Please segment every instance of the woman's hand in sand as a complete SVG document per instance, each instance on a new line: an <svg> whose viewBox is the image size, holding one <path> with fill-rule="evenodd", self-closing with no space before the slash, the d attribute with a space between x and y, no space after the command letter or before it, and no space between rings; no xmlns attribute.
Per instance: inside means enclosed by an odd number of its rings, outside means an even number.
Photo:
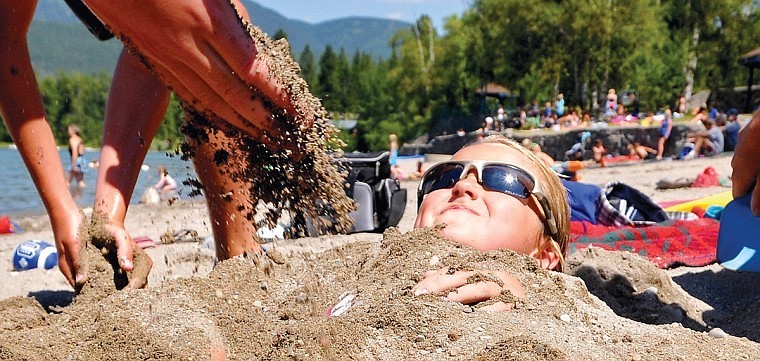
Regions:
<svg viewBox="0 0 760 361"><path fill-rule="evenodd" d="M264 132L278 137L280 128L264 104L270 103L290 114L294 109L282 84L273 78L266 64L257 55L257 49L244 24L250 22L244 6L237 0L232 1L237 10L230 5L230 0L141 1L85 0L87 4L109 28L129 47L133 47L168 86L191 106L200 112L212 111L232 125L257 138L261 138ZM257 90L267 101L255 96L252 89Z"/></svg>
<svg viewBox="0 0 760 361"><path fill-rule="evenodd" d="M502 271L455 271L446 267L438 270L428 271L423 275L424 279L411 289L417 297L424 294L438 293L445 294L443 299L447 301L458 302L465 304L473 304L497 298L507 291L519 298L523 298L525 294L522 285L514 276ZM479 308L486 311L505 311L513 308L513 304L499 301L493 304Z"/></svg>
<svg viewBox="0 0 760 361"><path fill-rule="evenodd" d="M755 113L751 121L743 127L739 134L737 143L731 164L733 169L732 178L732 191L734 198L740 197L752 191L751 209L755 216L760 216L760 187L755 186L760 178L760 111Z"/></svg>

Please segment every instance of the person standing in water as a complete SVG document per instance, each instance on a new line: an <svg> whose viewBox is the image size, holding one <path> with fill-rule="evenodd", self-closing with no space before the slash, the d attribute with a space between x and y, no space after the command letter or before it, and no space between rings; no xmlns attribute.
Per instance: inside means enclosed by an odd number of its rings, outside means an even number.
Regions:
<svg viewBox="0 0 760 361"><path fill-rule="evenodd" d="M84 181L84 171L86 168L87 163L84 154L84 144L81 136L79 127L74 124L68 125L69 143L69 151L71 159L71 166L67 178L67 184L71 183L72 179L76 179L78 188L85 188L86 184Z"/></svg>
<svg viewBox="0 0 760 361"><path fill-rule="evenodd" d="M172 198L177 194L176 192L177 184L175 180L170 175L166 166L162 165L157 167L160 179L153 187L159 192L161 201Z"/></svg>

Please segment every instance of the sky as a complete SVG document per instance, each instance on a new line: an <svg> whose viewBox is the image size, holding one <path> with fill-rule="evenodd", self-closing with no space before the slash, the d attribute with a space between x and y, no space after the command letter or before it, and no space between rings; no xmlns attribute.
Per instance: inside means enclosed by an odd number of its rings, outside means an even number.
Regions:
<svg viewBox="0 0 760 361"><path fill-rule="evenodd" d="M431 17L436 28L441 29L445 18L453 14L460 15L468 6L471 0L251 0L261 5L276 11L287 18L305 21L311 23L317 23L338 18L353 16L365 16L398 20L413 22L423 14Z"/></svg>

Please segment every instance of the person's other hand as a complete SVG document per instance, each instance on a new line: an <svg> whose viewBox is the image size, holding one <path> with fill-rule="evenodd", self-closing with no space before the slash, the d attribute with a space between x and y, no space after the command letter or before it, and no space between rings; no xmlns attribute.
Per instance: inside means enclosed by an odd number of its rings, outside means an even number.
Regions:
<svg viewBox="0 0 760 361"><path fill-rule="evenodd" d="M417 296L430 293L440 293L449 292L443 297L445 301L459 302L463 304L472 304L489 300L500 296L503 291L508 291L519 298L525 297L524 289L520 283L514 276L502 271L453 271L446 267L438 270L425 271L424 279L411 289ZM514 305L499 301L493 304L479 308L486 311L504 311L512 309ZM479 274L487 277L476 282L467 282L470 278Z"/></svg>
<svg viewBox="0 0 760 361"><path fill-rule="evenodd" d="M157 73L164 83L191 106L202 113L209 111L218 115L232 125L257 138L267 135L281 136L279 124L267 109L266 104L272 104L290 114L295 112L291 102L279 81L272 76L265 62L257 58L257 50L244 25L241 16L247 23L249 18L244 6L237 0L232 0L240 15L236 13L228 0L195 0L173 1L154 0L134 1L86 0L87 4L125 44L132 45ZM264 97L253 96L252 88L256 90Z"/></svg>
<svg viewBox="0 0 760 361"><path fill-rule="evenodd" d="M112 224L106 224L103 229L113 237L116 248L119 266L125 271L132 273L131 274L127 288L138 289L147 287L148 279L149 272L152 267L152 261L150 257L137 245L129 234L122 225ZM140 265L141 272L132 272L137 268L134 262L148 262L144 265ZM145 257L137 257L138 253Z"/></svg>
<svg viewBox="0 0 760 361"><path fill-rule="evenodd" d="M760 110L754 114L751 121L743 127L739 133L737 143L731 164L733 169L732 176L732 192L734 198L740 197L752 191L751 209L755 216L760 216L760 187L754 187L760 178Z"/></svg>
<svg viewBox="0 0 760 361"><path fill-rule="evenodd" d="M71 286L77 289L86 283L88 279L86 266L84 262L80 262L80 245L84 240L80 239L85 222L85 216L80 212L69 212L65 217L61 218L52 219L55 240L58 256L58 263L59 269Z"/></svg>

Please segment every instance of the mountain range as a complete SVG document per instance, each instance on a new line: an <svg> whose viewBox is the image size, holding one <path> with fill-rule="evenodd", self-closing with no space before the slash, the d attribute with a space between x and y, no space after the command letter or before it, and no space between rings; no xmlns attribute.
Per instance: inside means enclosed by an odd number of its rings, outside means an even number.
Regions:
<svg viewBox="0 0 760 361"><path fill-rule="evenodd" d="M107 72L111 74L122 46L120 42L116 40L101 42L94 38L79 21L63 0L39 0L35 16L28 35L29 46L33 64L38 74L43 76L54 74L61 71L86 73ZM251 0L242 0L255 24L268 34L273 35L280 29L286 33L296 60L307 44L317 56L330 44L336 52L343 47L349 56L358 50L372 55L378 58L386 58L392 53L388 42L394 33L412 25L405 22L377 18L353 17L339 19L313 24L288 18Z"/></svg>

